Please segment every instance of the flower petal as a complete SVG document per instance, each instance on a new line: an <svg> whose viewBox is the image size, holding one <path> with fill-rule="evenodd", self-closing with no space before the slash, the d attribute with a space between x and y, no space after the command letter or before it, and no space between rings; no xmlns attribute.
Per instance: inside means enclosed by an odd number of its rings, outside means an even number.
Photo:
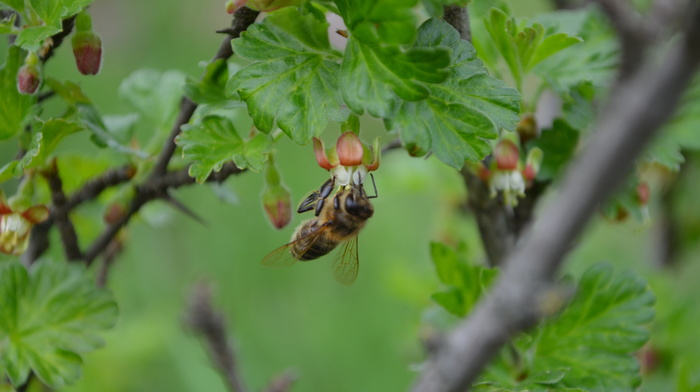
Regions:
<svg viewBox="0 0 700 392"><path fill-rule="evenodd" d="M336 148L341 165L346 166L356 166L362 164L362 161L364 153L364 149L359 137L354 133L349 131L342 134L337 141Z"/></svg>
<svg viewBox="0 0 700 392"><path fill-rule="evenodd" d="M29 208L21 213L21 216L25 219L35 224L42 222L49 217L49 210L46 206L42 205L37 205Z"/></svg>

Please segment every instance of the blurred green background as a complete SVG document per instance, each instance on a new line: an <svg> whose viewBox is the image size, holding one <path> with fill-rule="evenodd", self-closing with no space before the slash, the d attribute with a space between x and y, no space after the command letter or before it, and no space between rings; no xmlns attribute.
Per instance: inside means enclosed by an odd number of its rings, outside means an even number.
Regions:
<svg viewBox="0 0 700 392"><path fill-rule="evenodd" d="M225 391L225 386L198 338L187 331L182 321L188 295L195 284L203 281L213 284L216 304L225 314L244 380L254 391L264 387L271 378L290 368L298 376L295 391L399 391L408 388L424 355L420 339L428 332L427 325L448 325L456 321L432 304L430 296L439 286L429 255L429 241L464 242L472 259L483 258L474 221L461 210L466 193L458 173L433 159L411 159L402 150L386 153L375 176L380 197L374 200L375 214L360 237L360 276L349 288L336 283L330 271L331 257L285 269L267 269L259 261L270 251L287 242L295 226L308 216L295 216L289 227L276 232L264 217L259 196L263 181L258 174L250 172L230 178L222 187L235 196L236 203L225 202L206 186L191 186L174 194L207 222L204 226L160 203L149 206L126 230L126 248L110 271L109 286L119 302L120 320L116 328L106 335L107 346L86 356L83 379L66 391ZM213 31L228 26L231 18L224 11L223 0L96 0L91 9L96 31L102 36L104 48L103 70L97 77L85 77L76 72L69 48L64 46L44 71L57 78L77 81L103 114L124 114L129 110L116 93L121 80L140 68L176 69L196 78L203 72L200 62L210 59L223 39ZM566 269L576 275L600 259L647 272L660 291L677 292L666 283L682 275L688 287L682 290L691 307L700 302L695 283L700 271L685 261L698 257L698 246L682 255L679 270L655 273L655 224L653 220L645 224L631 221L615 225L597 218L572 254ZM296 203L328 177L316 164L310 146L298 146L284 138L278 145L277 163ZM511 2L518 15L531 15L548 8L548 1ZM83 153L86 147L99 158L102 153L77 133L65 149ZM363 117L364 139L379 135L379 122ZM14 145L2 144L3 162L14 154ZM240 131L249 128L251 122L242 116L237 124ZM337 130L328 130L326 140L332 140ZM673 302L671 297L663 297L659 303ZM698 192L697 185L683 194Z"/></svg>

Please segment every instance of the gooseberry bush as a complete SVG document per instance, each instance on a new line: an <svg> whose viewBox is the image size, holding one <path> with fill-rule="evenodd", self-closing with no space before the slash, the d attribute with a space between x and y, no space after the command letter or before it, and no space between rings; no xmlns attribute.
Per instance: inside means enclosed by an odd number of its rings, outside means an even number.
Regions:
<svg viewBox="0 0 700 392"><path fill-rule="evenodd" d="M292 216L291 196L275 163L275 145L285 137L307 150L342 185L363 183L371 170L381 172L380 155L406 153L413 157L432 156L461 174L468 189L468 208L478 223L485 254L484 261L467 257L462 247L433 241L429 246L441 289L432 295L432 301L451 315L453 325L470 315L480 301L491 293L514 246L536 219L534 212L545 194L565 180L568 167L588 142L618 80L624 80L625 40L610 4L623 3L633 15L652 15L649 3L602 2L546 12L529 18L515 17L507 1L491 0L236 0L222 4L221 11L233 14L232 25L219 31L227 37L201 75L184 76L178 71L138 70L122 82L118 92L135 110L119 116L101 112L80 86L91 81L59 80L46 67L56 51L72 50L79 73L98 76L103 59L99 25L92 25L89 0L0 0L0 33L9 43L0 68L0 140L15 151L0 167L0 251L7 255L0 262L0 390L26 390L31 383L57 390L80 379L83 354L102 346L101 334L118 322L118 304L95 271L98 259L112 260L128 242L122 234L143 206L160 199L189 215L195 214L175 197L176 188L223 182L236 175L263 176L262 203L268 219L277 228L286 227ZM649 342L656 298L640 273L599 262L577 277L556 278L549 296L540 302L544 319L523 331L518 330L470 385L477 391L631 391L640 388L643 375L662 371L679 391L699 390L700 361L641 369L639 364L660 351ZM669 123L635 161L635 169L599 209L611 223L632 218L643 224L653 220L648 208L655 172L670 178L681 170L685 154L700 147L697 131L700 83L693 80ZM80 160L62 153L61 143L71 134L89 140L93 149L109 150L112 158L108 164L91 162L88 150ZM135 123L148 122L155 130L144 144L132 142ZM240 128L229 112L243 106L255 126L249 131ZM99 232L90 234L74 218L73 212L98 204L85 213ZM362 130L378 119L384 129L382 139L369 140ZM61 249L63 257L48 257L51 249ZM663 31L677 40L684 32ZM49 100L61 110L44 110ZM461 372L457 363L448 371Z"/></svg>

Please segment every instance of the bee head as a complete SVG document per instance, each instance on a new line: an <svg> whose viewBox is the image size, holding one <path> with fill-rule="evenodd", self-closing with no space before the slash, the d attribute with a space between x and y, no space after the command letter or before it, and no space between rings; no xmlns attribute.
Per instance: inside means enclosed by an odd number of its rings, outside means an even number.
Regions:
<svg viewBox="0 0 700 392"><path fill-rule="evenodd" d="M373 207L371 203L360 187L353 187L346 197L344 203L345 210L350 214L362 219L369 219L373 214Z"/></svg>

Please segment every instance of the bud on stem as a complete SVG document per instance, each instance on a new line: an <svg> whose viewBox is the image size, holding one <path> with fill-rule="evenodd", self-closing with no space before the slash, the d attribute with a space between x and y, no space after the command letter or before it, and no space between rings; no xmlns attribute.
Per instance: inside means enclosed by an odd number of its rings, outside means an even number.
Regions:
<svg viewBox="0 0 700 392"><path fill-rule="evenodd" d="M278 171L273 160L272 155L270 155L266 166L264 176L265 180L265 184L261 194L261 198L265 212L269 220L275 228L280 229L286 226L291 220L291 199L290 192L282 182Z"/></svg>
<svg viewBox="0 0 700 392"><path fill-rule="evenodd" d="M81 12L76 19L76 32L72 39L72 47L78 70L85 75L94 75L98 73L101 67L102 51L101 40L99 36L92 31L92 24L90 16L85 12Z"/></svg>

